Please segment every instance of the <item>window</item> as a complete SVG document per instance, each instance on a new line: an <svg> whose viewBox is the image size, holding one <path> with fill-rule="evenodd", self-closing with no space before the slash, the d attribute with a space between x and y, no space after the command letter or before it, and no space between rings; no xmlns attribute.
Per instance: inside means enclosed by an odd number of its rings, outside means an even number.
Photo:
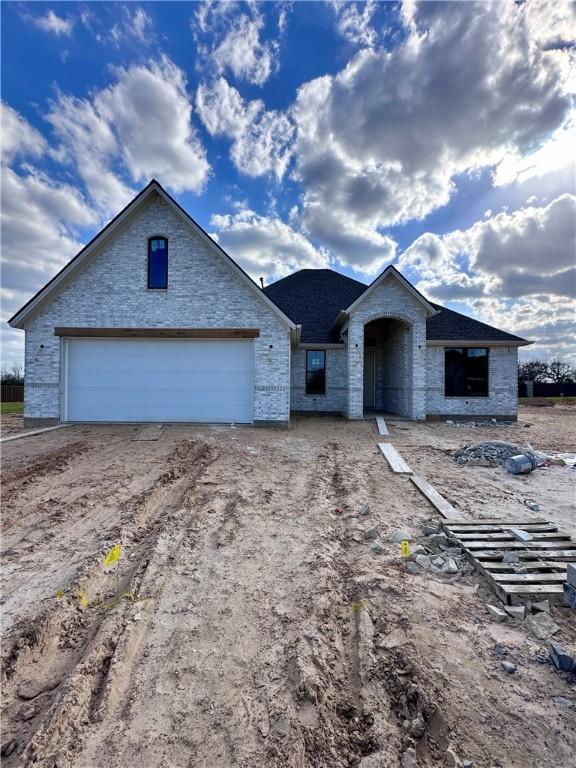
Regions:
<svg viewBox="0 0 576 768"><path fill-rule="evenodd" d="M168 282L168 242L166 238L161 237L149 238L148 245L148 289L166 289Z"/></svg>
<svg viewBox="0 0 576 768"><path fill-rule="evenodd" d="M325 395L325 351L307 350L306 353L306 394Z"/></svg>
<svg viewBox="0 0 576 768"><path fill-rule="evenodd" d="M445 396L456 397L488 397L488 348L457 348L445 348Z"/></svg>

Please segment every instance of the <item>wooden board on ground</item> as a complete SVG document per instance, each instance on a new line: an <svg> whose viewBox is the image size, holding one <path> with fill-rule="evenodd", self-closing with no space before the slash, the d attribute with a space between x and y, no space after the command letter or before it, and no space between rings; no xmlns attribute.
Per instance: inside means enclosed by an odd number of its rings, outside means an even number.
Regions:
<svg viewBox="0 0 576 768"><path fill-rule="evenodd" d="M483 541L518 541L518 540L513 534L505 532L495 533L480 533L475 532L471 533L458 533L457 536L460 541L472 541L476 540ZM547 531L543 532L527 532L533 538L528 542L519 541L521 544L530 543L535 541L554 540L571 540L570 535L562 531Z"/></svg>
<svg viewBox="0 0 576 768"><path fill-rule="evenodd" d="M470 541L468 540L461 542L464 547L471 550L482 549L489 549L522 550L558 549L571 541L569 536L564 538L555 540L520 542L515 540L511 541L496 541L476 540ZM576 556L576 543L574 543L574 553ZM454 538L460 538L456 536Z"/></svg>
<svg viewBox="0 0 576 768"><path fill-rule="evenodd" d="M563 583L566 579L565 573L546 573L520 574L494 573L490 575L496 582L515 583L544 583L548 582Z"/></svg>
<svg viewBox="0 0 576 768"><path fill-rule="evenodd" d="M539 560L545 557L548 560L559 560L566 563L576 561L576 549L568 550L552 550L540 551L536 550L530 551L517 551L513 553L518 555L521 561ZM468 553L474 556L478 560L494 560L501 561L506 552L502 550L485 549L487 550L476 550Z"/></svg>
<svg viewBox="0 0 576 768"><path fill-rule="evenodd" d="M510 526L488 525L477 525L465 526L455 525L450 522L448 526L449 530L457 535L473 533L504 533L508 531ZM512 526L528 532L553 532L558 530L556 525L548 523L540 524L524 524L521 526Z"/></svg>
<svg viewBox="0 0 576 768"><path fill-rule="evenodd" d="M497 572L505 571L515 573L520 566L523 570L534 571L542 570L549 571L557 571L566 574L567 568L567 564L564 562L534 560L532 561L528 560L520 563L509 563L486 561L482 561L482 565L485 570Z"/></svg>
<svg viewBox="0 0 576 768"><path fill-rule="evenodd" d="M382 416L377 416L376 419L377 425L379 432L380 435L388 435L390 434L384 419Z"/></svg>
<svg viewBox="0 0 576 768"><path fill-rule="evenodd" d="M459 526L481 525L495 526L493 525L512 527L522 527L522 525L537 524L550 524L550 522L544 519L538 518L531 519L526 516L515 519L493 518L472 518L468 519L464 518L459 518L451 521L449 525L452 526L458 525Z"/></svg>
<svg viewBox="0 0 576 768"><path fill-rule="evenodd" d="M438 511L442 514L444 518L451 519L457 518L460 512L453 507L434 487L423 478L413 474L410 479L413 483Z"/></svg>
<svg viewBox="0 0 576 768"><path fill-rule="evenodd" d="M499 519L444 521L442 526L446 534L457 541L467 554L475 568L485 576L493 590L508 604L515 598L525 598L531 595L558 597L563 593L563 583L566 579L567 563L576 561L576 543L568 532L558 531L557 526L551 521L522 519L513 521ZM528 531L533 538L527 542L516 541L509 528L519 528ZM506 554L516 555L519 562L513 563L503 562Z"/></svg>
<svg viewBox="0 0 576 768"><path fill-rule="evenodd" d="M412 474L413 471L400 455L399 453L393 445L389 443L379 443L378 445L393 472L397 473Z"/></svg>
<svg viewBox="0 0 576 768"><path fill-rule="evenodd" d="M514 595L527 595L536 594L540 595L544 594L549 595L563 595L563 585L559 584L529 584L523 585L499 584L499 587L504 594L507 602L508 602L508 598Z"/></svg>

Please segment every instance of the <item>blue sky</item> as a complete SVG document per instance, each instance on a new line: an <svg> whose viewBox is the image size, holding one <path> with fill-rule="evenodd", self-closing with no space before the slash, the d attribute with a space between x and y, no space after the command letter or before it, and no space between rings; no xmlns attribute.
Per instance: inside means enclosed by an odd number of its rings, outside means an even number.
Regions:
<svg viewBox="0 0 576 768"><path fill-rule="evenodd" d="M2 285L3 321L28 299L152 177L156 177L255 279L262 276L269 282L302 267L330 267L367 282L392 262L431 299L538 342L524 356L573 356L575 274L574 103L574 5L533 0L529 3L272 3L2 3L2 120L3 136ZM23 334L3 326L3 362L8 365L22 358Z"/></svg>

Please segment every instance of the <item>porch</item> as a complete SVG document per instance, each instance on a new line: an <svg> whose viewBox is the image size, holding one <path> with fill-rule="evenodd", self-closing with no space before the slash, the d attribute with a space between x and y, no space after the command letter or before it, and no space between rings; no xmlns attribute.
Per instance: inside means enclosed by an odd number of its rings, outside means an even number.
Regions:
<svg viewBox="0 0 576 768"><path fill-rule="evenodd" d="M396 318L378 318L364 325L363 392L363 415L373 416L378 413L408 418L412 416L411 333L411 326L404 321Z"/></svg>

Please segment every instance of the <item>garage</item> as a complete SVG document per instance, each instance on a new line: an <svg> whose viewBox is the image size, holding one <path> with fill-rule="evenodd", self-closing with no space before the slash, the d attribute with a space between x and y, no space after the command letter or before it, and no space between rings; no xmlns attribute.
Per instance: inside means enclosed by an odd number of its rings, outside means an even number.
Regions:
<svg viewBox="0 0 576 768"><path fill-rule="evenodd" d="M224 422L252 423L253 419L253 384L254 340L140 338L136 339L100 338L63 338L65 387L62 418L66 421L85 422Z"/></svg>

